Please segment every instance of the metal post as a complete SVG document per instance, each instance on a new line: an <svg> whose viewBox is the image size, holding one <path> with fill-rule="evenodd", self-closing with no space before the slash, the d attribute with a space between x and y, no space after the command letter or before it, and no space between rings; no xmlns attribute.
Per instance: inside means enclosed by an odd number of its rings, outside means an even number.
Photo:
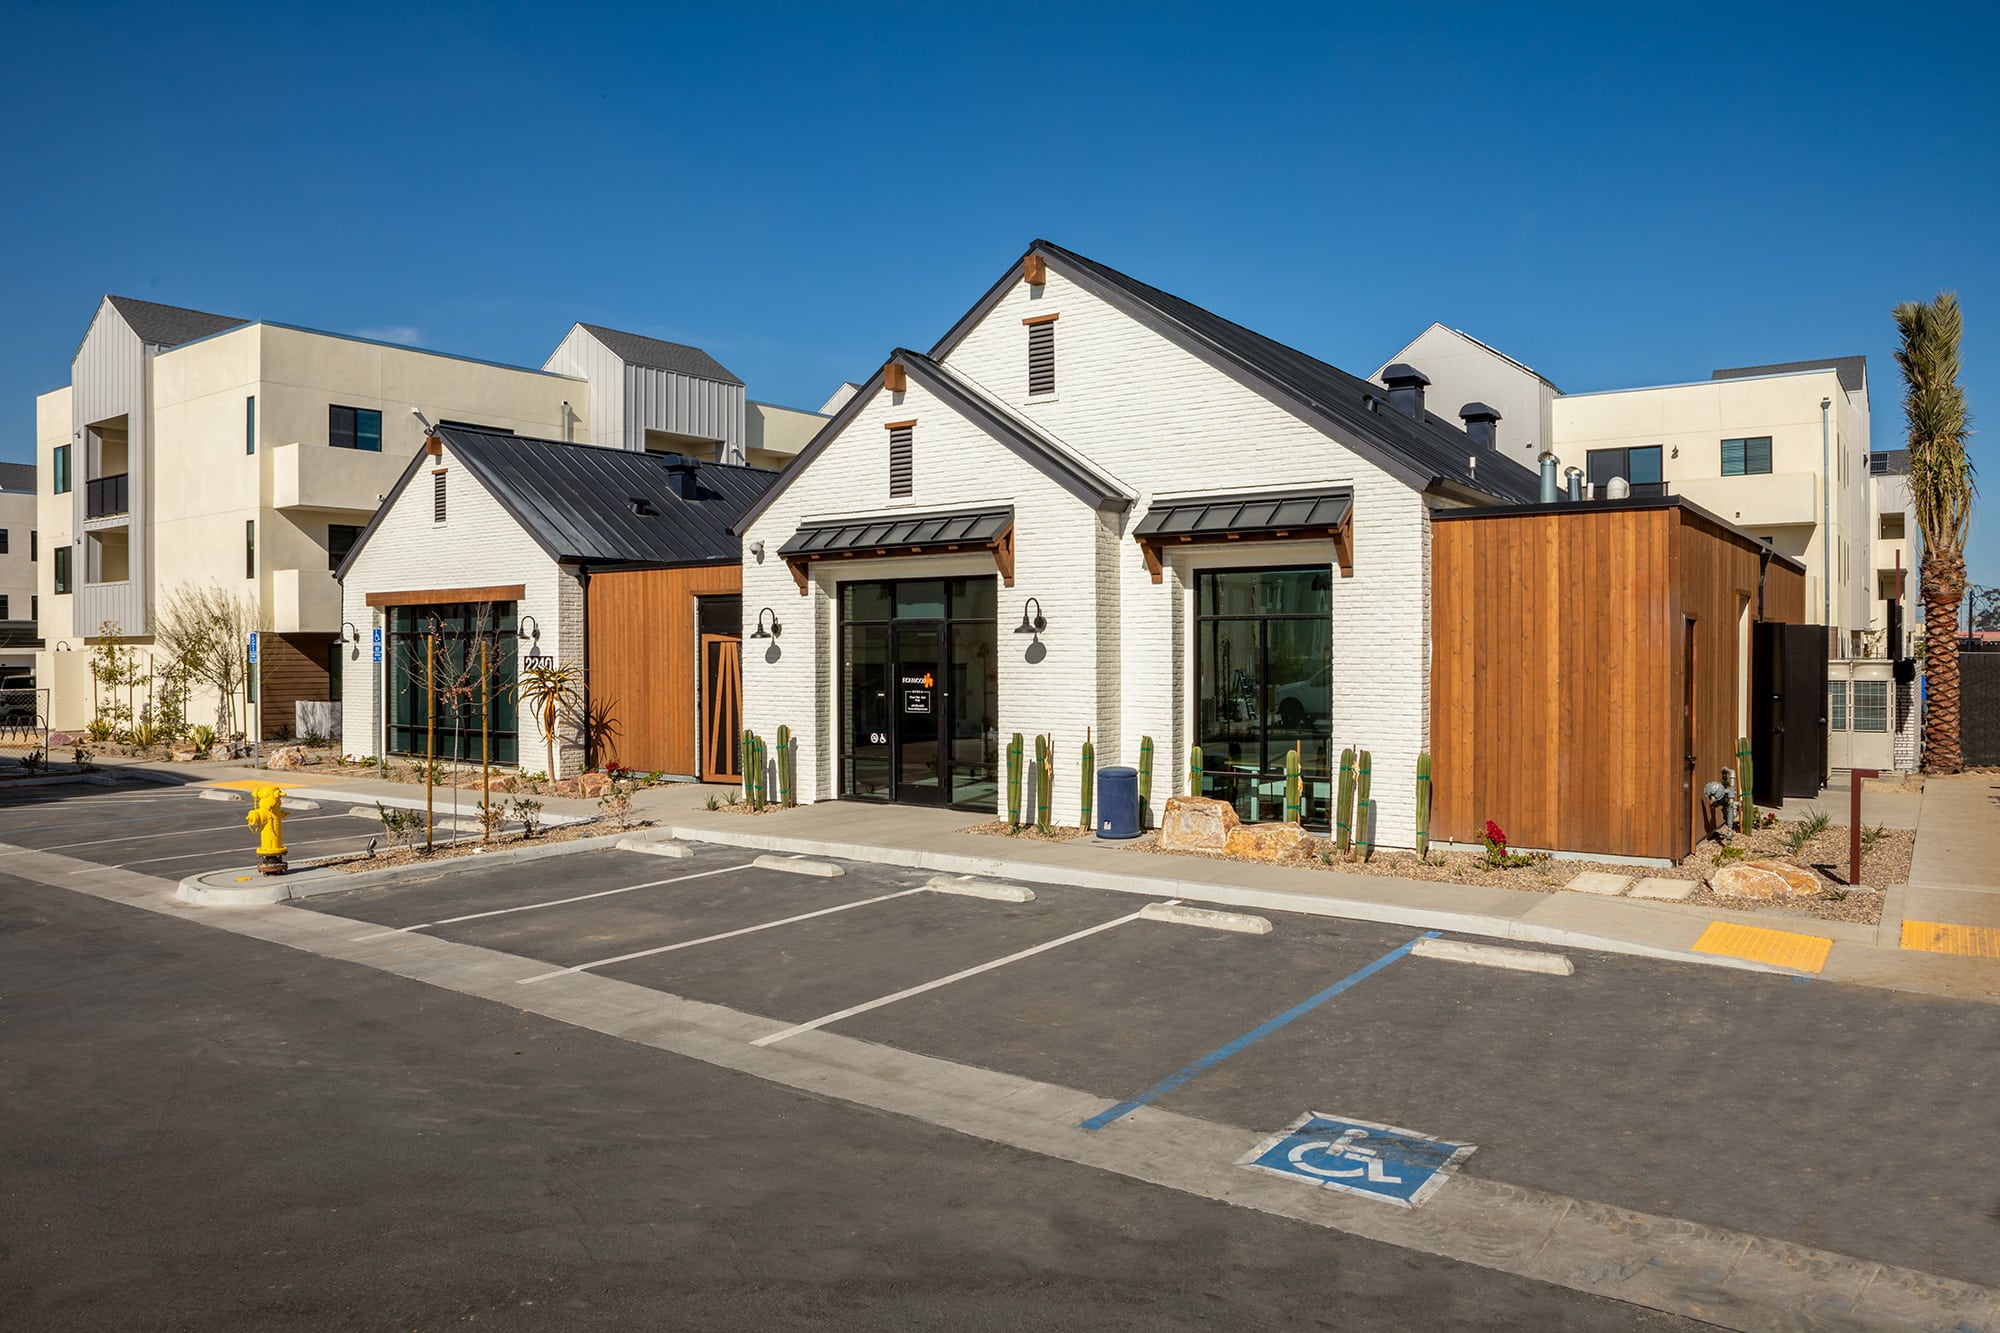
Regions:
<svg viewBox="0 0 2000 1333"><path fill-rule="evenodd" d="M425 776L426 794L426 853L434 850L434 789L435 735L436 729L434 679L435 651L435 633L426 633L426 699L427 743Z"/></svg>
<svg viewBox="0 0 2000 1333"><path fill-rule="evenodd" d="M1861 819L1861 793L1863 780L1878 777L1878 770L1868 769L1850 769L1851 796L1850 807L1850 871L1847 884L1851 887L1859 885L1862 840Z"/></svg>
<svg viewBox="0 0 2000 1333"><path fill-rule="evenodd" d="M481 812L482 846L490 845L491 824L490 811L490 690L489 683L488 642L482 637L480 644L482 772L482 803Z"/></svg>

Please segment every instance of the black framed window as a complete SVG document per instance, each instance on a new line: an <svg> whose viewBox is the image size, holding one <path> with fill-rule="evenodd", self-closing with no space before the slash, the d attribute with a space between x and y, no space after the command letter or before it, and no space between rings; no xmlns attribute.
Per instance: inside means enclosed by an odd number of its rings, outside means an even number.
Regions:
<svg viewBox="0 0 2000 1333"><path fill-rule="evenodd" d="M1772 472L1771 436L1721 440L1721 476L1763 475Z"/></svg>
<svg viewBox="0 0 2000 1333"><path fill-rule="evenodd" d="M73 548L66 544L53 548L53 592L58 595L72 593L73 567Z"/></svg>
<svg viewBox="0 0 2000 1333"><path fill-rule="evenodd" d="M248 579L256 577L256 524L254 519L245 520L245 572L244 577Z"/></svg>
<svg viewBox="0 0 2000 1333"><path fill-rule="evenodd" d="M348 555L364 530L361 525L328 524L328 536L329 570L337 570Z"/></svg>
<svg viewBox="0 0 2000 1333"><path fill-rule="evenodd" d="M1283 819L1286 754L1297 748L1300 755L1304 823L1313 828L1329 828L1333 769L1331 745L1331 568L1323 566L1197 571L1196 582L1196 738L1203 751L1203 795L1232 803L1241 819L1273 821Z"/></svg>
<svg viewBox="0 0 2000 1333"><path fill-rule="evenodd" d="M254 455L256 443L256 397L250 394L245 401L245 455Z"/></svg>
<svg viewBox="0 0 2000 1333"><path fill-rule="evenodd" d="M382 445L382 416L380 410L331 405L329 411L329 443L334 447L380 452Z"/></svg>
<svg viewBox="0 0 2000 1333"><path fill-rule="evenodd" d="M71 458L71 446L67 444L55 446L52 456L52 494L68 494L72 489Z"/></svg>
<svg viewBox="0 0 2000 1333"><path fill-rule="evenodd" d="M416 605L391 608L387 636L390 700L389 747L392 753L420 756L426 753L431 719L436 718L435 754L441 759L478 762L481 756L481 705L484 698L492 762L512 765L518 761L517 711L513 689L517 662L517 607L513 602ZM482 696L480 643L486 644L486 674ZM435 633L434 647L426 641Z"/></svg>
<svg viewBox="0 0 2000 1333"><path fill-rule="evenodd" d="M1633 497L1663 495L1667 493L1663 479L1661 446L1651 446L1587 450L1587 477L1594 487L1597 498L1604 498L1606 485L1614 478L1623 477L1628 483Z"/></svg>

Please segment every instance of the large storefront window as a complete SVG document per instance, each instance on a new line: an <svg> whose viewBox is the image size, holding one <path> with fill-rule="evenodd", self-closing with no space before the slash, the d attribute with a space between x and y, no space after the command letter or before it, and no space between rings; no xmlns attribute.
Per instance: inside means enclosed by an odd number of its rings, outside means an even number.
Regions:
<svg viewBox="0 0 2000 1333"><path fill-rule="evenodd" d="M1330 567L1203 571L1197 573L1197 742L1203 750L1203 795L1231 803L1244 821L1282 820L1286 753L1300 750L1305 823L1315 828L1329 827L1332 777L1330 711Z"/></svg>
<svg viewBox="0 0 2000 1333"><path fill-rule="evenodd" d="M841 794L863 799L992 809L998 793L996 582L989 577L843 584L840 597Z"/></svg>
<svg viewBox="0 0 2000 1333"><path fill-rule="evenodd" d="M479 762L482 756L482 711L487 715L491 761L512 766L518 761L517 704L513 688L516 675L516 608L513 602L403 606L391 608L389 630L390 752L421 757L428 750L432 715L436 715L435 752L437 758ZM480 643L486 643L487 670L482 692Z"/></svg>

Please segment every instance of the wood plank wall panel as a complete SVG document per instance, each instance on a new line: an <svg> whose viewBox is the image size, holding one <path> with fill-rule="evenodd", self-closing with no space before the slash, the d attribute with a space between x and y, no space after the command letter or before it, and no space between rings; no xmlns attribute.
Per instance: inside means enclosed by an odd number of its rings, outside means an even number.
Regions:
<svg viewBox="0 0 2000 1333"><path fill-rule="evenodd" d="M1484 516L1434 525L1433 839L1478 844L1486 819L1500 823L1516 846L1678 858L1715 824L1698 788L1735 763L1739 691L1739 597L1748 597L1754 619L1759 557L1754 541L1676 508ZM1688 791L1682 719L1686 616L1696 618L1696 777ZM1765 616L1795 621L1803 610L1804 576L1773 562L1766 573Z"/></svg>
<svg viewBox="0 0 2000 1333"><path fill-rule="evenodd" d="M295 729L297 701L327 701L329 694L328 654L337 636L325 634L301 634L285 635L265 631L259 638L260 673L259 715L265 740L291 736ZM212 721L207 718L194 718L195 722Z"/></svg>
<svg viewBox="0 0 2000 1333"><path fill-rule="evenodd" d="M698 775L696 596L740 594L741 568L735 564L596 574L590 579L588 595L590 688L593 699L609 699L621 729L602 757L635 769Z"/></svg>

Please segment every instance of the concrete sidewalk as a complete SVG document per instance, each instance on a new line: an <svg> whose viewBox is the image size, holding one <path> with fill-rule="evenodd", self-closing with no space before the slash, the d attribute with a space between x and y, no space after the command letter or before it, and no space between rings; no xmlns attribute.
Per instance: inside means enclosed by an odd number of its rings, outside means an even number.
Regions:
<svg viewBox="0 0 2000 1333"><path fill-rule="evenodd" d="M1908 948L1932 948L1990 959L2000 968L2000 779L1990 774L1964 774L1927 779L1903 915L1907 924L1902 941Z"/></svg>
<svg viewBox="0 0 2000 1333"><path fill-rule="evenodd" d="M1772 909L1719 913L1704 907L1561 892L1549 894L1143 851L1086 837L1058 843L964 832L984 820L977 814L933 808L832 802L757 815L705 808L709 797L728 793L713 787L676 786L644 790L635 800L635 813L689 839L1036 883L1062 883L1149 895L1170 894L1193 901L1382 922L1559 946L1766 971L1794 971L1754 961L1759 951L1716 952L1712 925L1747 927L1799 944L1831 943L1816 974L1820 979L2000 1002L2000 961L1902 949L1903 892L1891 890L1881 926L1825 921ZM1991 890L1981 899L2000 914L2000 890ZM1989 849L1985 866L2000 864L1999 843ZM1988 817L1992 837L2000 837L2000 818Z"/></svg>

